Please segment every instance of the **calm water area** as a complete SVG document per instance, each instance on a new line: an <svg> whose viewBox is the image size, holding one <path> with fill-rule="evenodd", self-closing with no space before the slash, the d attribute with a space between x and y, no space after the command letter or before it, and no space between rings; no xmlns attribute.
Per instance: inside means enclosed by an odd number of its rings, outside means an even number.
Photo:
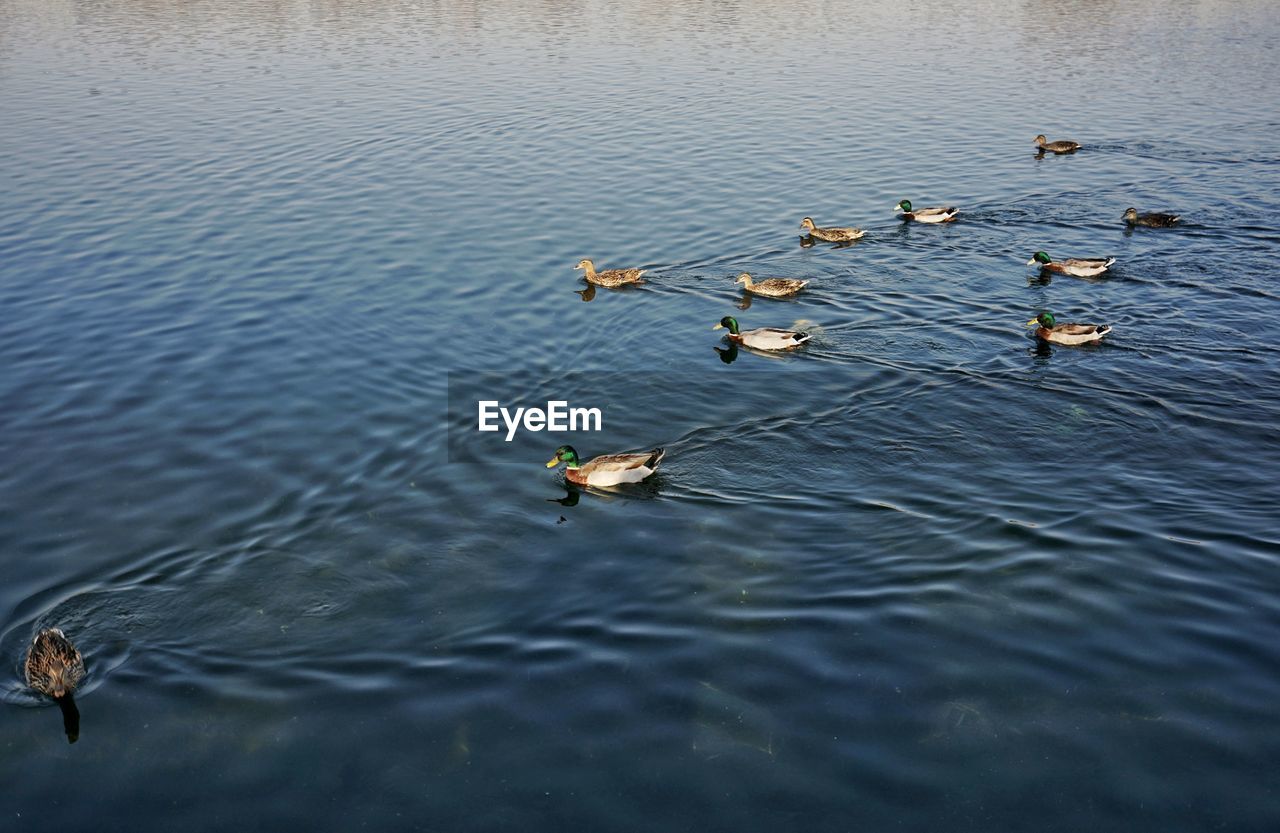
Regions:
<svg viewBox="0 0 1280 833"><path fill-rule="evenodd" d="M1280 4L1267 1L866 2L442 0L0 0L0 830L760 831L1280 831L1280 285ZM56 706L23 685L26 645L45 626L63 628L86 657L79 741L68 744ZM543 464L563 441L591 455L665 446L660 474L625 493L579 492ZM473 422L479 397L527 407L553 398L603 409L602 431L480 436ZM731 314L746 327L801 327L813 341L788 355L729 354L712 325ZM1040 311L1115 328L1102 345L1040 345L1022 324ZM1042 275L1023 264L1035 253L1118 260L1101 279ZM586 291L574 263L649 269L642 288ZM796 300L742 299L739 272L812 281ZM802 217L867 230L852 247L801 246ZM892 208L900 200L962 209L947 226L901 223ZM1125 228L1127 207L1182 215L1171 229ZM1036 157L1035 134L1084 143L1076 155Z"/></svg>

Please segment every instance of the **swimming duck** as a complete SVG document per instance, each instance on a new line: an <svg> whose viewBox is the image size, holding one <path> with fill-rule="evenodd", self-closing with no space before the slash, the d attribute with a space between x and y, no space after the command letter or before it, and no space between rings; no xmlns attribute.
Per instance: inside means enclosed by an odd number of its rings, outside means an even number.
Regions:
<svg viewBox="0 0 1280 833"><path fill-rule="evenodd" d="M575 449L567 444L557 449L553 458L545 464L547 468L552 468L563 462L566 466L566 480L575 484L596 487L609 487L627 483L640 482L654 473L665 454L665 448L656 448L648 452L605 455L596 457L582 464Z"/></svg>
<svg viewBox="0 0 1280 833"><path fill-rule="evenodd" d="M1047 142L1045 134L1040 134L1034 139L1034 143L1038 148L1040 152L1051 152L1057 154L1064 154L1073 153L1081 147L1079 143L1067 140L1062 140L1051 142Z"/></svg>
<svg viewBox="0 0 1280 833"><path fill-rule="evenodd" d="M771 328L758 328L741 332L736 318L726 316L712 329L716 330L726 328L730 331L728 337L730 341L753 349L770 351L785 350L796 348L808 341L812 336L807 333Z"/></svg>
<svg viewBox="0 0 1280 833"><path fill-rule="evenodd" d="M1039 265L1043 271L1060 273L1080 277L1093 277L1106 272L1109 267L1115 263L1115 258L1097 259L1080 259L1072 258L1061 261L1053 261L1044 251L1037 251L1033 257L1026 265Z"/></svg>
<svg viewBox="0 0 1280 833"><path fill-rule="evenodd" d="M959 212L957 207L948 207L913 209L911 202L907 200L902 200L895 207L895 213L901 212L905 221L913 220L923 223L941 223L954 221Z"/></svg>
<svg viewBox="0 0 1280 833"><path fill-rule="evenodd" d="M31 688L56 699L69 698L85 673L82 655L59 628L47 628L38 633L29 649L24 666L26 681Z"/></svg>
<svg viewBox="0 0 1280 833"><path fill-rule="evenodd" d="M1177 215L1157 212L1138 214L1136 208L1130 207L1125 211L1123 218L1129 226L1168 227L1173 225L1181 218Z"/></svg>
<svg viewBox="0 0 1280 833"><path fill-rule="evenodd" d="M810 281L780 278L772 278L756 282L752 278L748 273L742 273L734 283L742 284L746 292L772 297L790 297L800 292Z"/></svg>
<svg viewBox="0 0 1280 833"><path fill-rule="evenodd" d="M585 270L585 279L590 283L612 288L627 285L644 283L640 276L647 270L639 269L623 269L607 270L597 273L591 259L583 259L573 268Z"/></svg>
<svg viewBox="0 0 1280 833"><path fill-rule="evenodd" d="M1035 334L1038 338L1050 342L1068 345L1078 345L1099 341L1113 329L1107 325L1064 323L1058 324L1052 313L1044 311L1038 317L1026 322L1026 327L1037 326Z"/></svg>
<svg viewBox="0 0 1280 833"><path fill-rule="evenodd" d="M862 229L854 227L817 227L811 218L804 217L800 226L802 230L807 231L810 237L828 242L843 243L856 241L866 234Z"/></svg>

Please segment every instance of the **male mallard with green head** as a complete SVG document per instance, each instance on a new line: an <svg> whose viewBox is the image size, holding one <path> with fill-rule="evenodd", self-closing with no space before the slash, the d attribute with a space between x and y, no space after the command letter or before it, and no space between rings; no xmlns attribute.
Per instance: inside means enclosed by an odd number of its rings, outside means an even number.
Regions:
<svg viewBox="0 0 1280 833"><path fill-rule="evenodd" d="M606 455L595 457L585 463L580 462L577 452L572 446L564 445L557 449L553 458L545 464L547 468L553 468L563 462L566 466L566 479L573 484L595 487L609 487L630 483L637 483L652 475L665 455L665 448L656 448L648 452Z"/></svg>
<svg viewBox="0 0 1280 833"><path fill-rule="evenodd" d="M846 243L855 241L863 237L865 233L862 229L854 227L818 227L810 217L804 217L801 224L801 229L807 232L810 237L827 242Z"/></svg>
<svg viewBox="0 0 1280 833"><path fill-rule="evenodd" d="M1124 212L1122 219L1130 226L1165 227L1172 226L1179 221L1180 217L1172 214L1155 212L1139 214L1135 208L1131 207Z"/></svg>
<svg viewBox="0 0 1280 833"><path fill-rule="evenodd" d="M645 283L640 276L647 270L639 269L621 269L607 270L600 272L596 271L591 259L583 259L573 268L584 270L586 280L590 283L612 288L628 285Z"/></svg>
<svg viewBox="0 0 1280 833"><path fill-rule="evenodd" d="M1079 345L1099 341L1113 329L1107 325L1064 323L1057 323L1051 312L1043 311L1038 317L1027 322L1025 326L1036 326L1035 336L1045 341L1067 345Z"/></svg>
<svg viewBox="0 0 1280 833"><path fill-rule="evenodd" d="M1079 143L1067 140L1062 140L1051 142L1047 142L1045 134L1040 134L1034 139L1034 143L1041 153L1047 152L1051 152L1058 155L1073 153L1081 147Z"/></svg>
<svg viewBox="0 0 1280 833"><path fill-rule="evenodd" d="M754 281L750 275L744 272L736 279L735 283L743 285L744 291L754 294L777 298L795 296L810 282L796 279L772 278L759 281Z"/></svg>
<svg viewBox="0 0 1280 833"><path fill-rule="evenodd" d="M728 339L732 342L754 349L768 351L788 350L801 346L812 337L809 333L791 331L772 328L758 328L744 331L740 329L738 321L734 317L726 316L712 329L729 329Z"/></svg>
<svg viewBox="0 0 1280 833"><path fill-rule="evenodd" d="M1080 277L1094 277L1107 271L1115 262L1115 258L1097 259L1083 259L1071 258L1059 261L1053 261L1045 251L1037 251L1032 258L1026 265L1039 265L1042 271L1058 273Z"/></svg>
<svg viewBox="0 0 1280 833"><path fill-rule="evenodd" d="M47 628L38 633L29 649L24 666L26 681L31 688L56 699L69 697L84 675L85 669L81 654L59 628Z"/></svg>
<svg viewBox="0 0 1280 833"><path fill-rule="evenodd" d="M912 204L909 200L902 200L895 207L895 213L902 213L904 220L925 223L942 223L954 221L959 212L957 207L944 207L917 209L913 209Z"/></svg>

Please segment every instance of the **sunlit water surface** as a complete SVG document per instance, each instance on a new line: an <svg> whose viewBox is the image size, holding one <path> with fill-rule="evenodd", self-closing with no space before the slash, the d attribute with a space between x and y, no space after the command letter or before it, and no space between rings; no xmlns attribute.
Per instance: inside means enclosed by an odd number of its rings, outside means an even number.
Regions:
<svg viewBox="0 0 1280 833"><path fill-rule="evenodd" d="M654 830L1280 830L1280 537L1279 293L1275 283L1280 205L1280 17L1273 2L645 2L0 2L0 657L0 827L150 831L189 829ZM542 464L565 437L530 433L477 445L468 412L446 416L453 395L603 406L604 431L569 436L583 454L666 445L669 454L656 484L626 496L568 493ZM21 657L34 631L58 624L87 656L80 741L67 745L57 711L21 687ZM748 327L804 324L816 337L795 356L721 355L711 325L731 313ZM1116 328L1100 348L1037 348L1021 323L1041 309ZM740 305L730 278L739 271L812 279L800 300ZM1039 248L1057 257L1115 255L1106 280L1043 279L1022 265ZM573 263L650 268L646 288L582 296ZM799 246L802 216L869 230L855 247ZM964 209L949 227L901 225L890 208L900 199ZM1119 216L1128 205L1183 214L1181 228L1126 233ZM1032 136L1084 141L1076 156L1035 158Z"/></svg>

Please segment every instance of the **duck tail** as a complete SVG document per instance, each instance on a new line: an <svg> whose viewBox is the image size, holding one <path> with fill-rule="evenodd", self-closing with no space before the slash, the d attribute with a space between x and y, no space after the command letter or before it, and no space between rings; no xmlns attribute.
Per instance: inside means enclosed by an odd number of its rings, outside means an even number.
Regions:
<svg viewBox="0 0 1280 833"><path fill-rule="evenodd" d="M794 340L797 344L801 344L807 341L811 338L811 334L807 332L798 332L793 335Z"/></svg>
<svg viewBox="0 0 1280 833"><path fill-rule="evenodd" d="M645 465L650 469L655 469L665 456L666 450L664 447L658 447L653 450Z"/></svg>
<svg viewBox="0 0 1280 833"><path fill-rule="evenodd" d="M1103 269L1110 268L1117 260L1113 257L1108 257L1105 261Z"/></svg>

